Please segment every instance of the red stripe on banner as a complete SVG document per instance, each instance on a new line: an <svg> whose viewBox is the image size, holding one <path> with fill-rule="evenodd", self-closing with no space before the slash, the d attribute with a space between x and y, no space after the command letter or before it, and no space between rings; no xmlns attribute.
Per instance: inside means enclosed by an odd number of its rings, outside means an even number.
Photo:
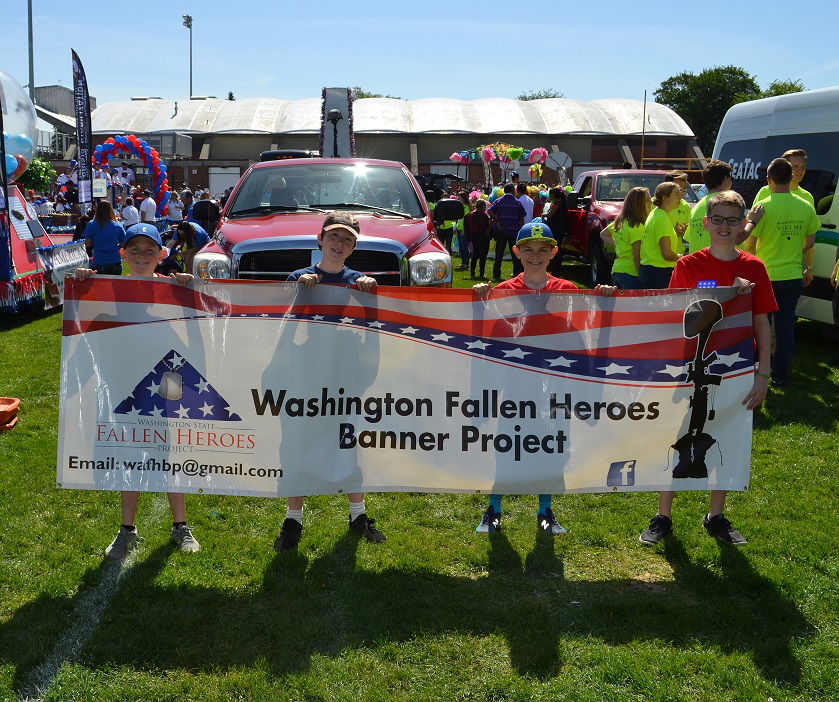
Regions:
<svg viewBox="0 0 839 702"><path fill-rule="evenodd" d="M88 320L64 320L62 326L62 335L67 336L108 329L126 326L130 326L136 323L129 322Z"/></svg>
<svg viewBox="0 0 839 702"><path fill-rule="evenodd" d="M229 314L231 309L230 305L214 297L204 294L197 290L177 284L151 285L149 279L134 279L127 277L95 277L82 281L68 278L65 287L65 300L76 300L102 302L124 302L173 305L210 313Z"/></svg>

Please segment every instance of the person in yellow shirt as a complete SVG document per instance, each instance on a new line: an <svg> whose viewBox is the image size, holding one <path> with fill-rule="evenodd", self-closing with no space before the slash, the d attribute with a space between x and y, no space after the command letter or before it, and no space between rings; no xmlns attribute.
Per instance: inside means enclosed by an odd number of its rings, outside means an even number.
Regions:
<svg viewBox="0 0 839 702"><path fill-rule="evenodd" d="M675 182L663 182L657 186L652 203L655 207L646 219L642 241L639 271L639 281L642 289L663 289L668 287L671 273L681 255L683 247L682 239L675 230L670 217L670 212L679 206L681 199L681 191Z"/></svg>
<svg viewBox="0 0 839 702"><path fill-rule="evenodd" d="M747 236L742 249L755 254L766 264L779 310L770 316L775 332L776 346L772 364L772 384L776 387L786 386L794 351L794 325L796 317L796 306L804 287L813 281L812 259L815 236L821 225L814 208L808 202L790 192L793 175L792 164L782 157L771 161L766 171L771 195L759 203L763 207L752 211L745 228ZM805 265L802 271L802 256Z"/></svg>
<svg viewBox="0 0 839 702"><path fill-rule="evenodd" d="M790 192L808 201L811 205L815 207L814 198L810 192L800 187L800 183L803 179L806 173L807 155L805 149L791 149L783 153L781 157L789 161L792 167L793 173L792 179L790 183ZM756 196L754 201L753 206L770 196L771 192L769 185L762 187Z"/></svg>
<svg viewBox="0 0 839 702"><path fill-rule="evenodd" d="M691 208L688 202L683 198L688 186L688 175L681 171L675 170L667 173L664 178L664 182L673 182L679 187L680 193L680 197L678 205L668 213L672 224L677 234L682 238L684 237L688 228L691 214Z"/></svg>
<svg viewBox="0 0 839 702"><path fill-rule="evenodd" d="M612 268L612 279L615 286L622 290L633 290L642 288L638 276L641 257L641 246L646 220L651 210L651 201L648 189L644 187L634 187L627 193L621 213L600 233L603 241L614 245L616 258Z"/></svg>
<svg viewBox="0 0 839 702"><path fill-rule="evenodd" d="M708 199L717 192L727 191L731 190L732 182L732 168L728 163L718 160L711 160L703 172L703 180L708 192L694 207L691 213L686 238L689 245L689 253L694 253L710 245L710 236L703 223L707 210Z"/></svg>

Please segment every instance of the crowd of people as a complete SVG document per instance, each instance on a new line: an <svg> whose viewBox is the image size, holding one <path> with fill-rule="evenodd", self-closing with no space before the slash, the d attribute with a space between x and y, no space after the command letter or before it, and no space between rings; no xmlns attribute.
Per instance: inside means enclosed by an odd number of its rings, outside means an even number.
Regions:
<svg viewBox="0 0 839 702"><path fill-rule="evenodd" d="M764 401L770 383L781 388L787 384L794 346L795 305L803 287L812 280L811 254L819 221L810 195L799 185L806 171L806 153L792 149L770 163L767 172L768 185L748 211L742 196L732 190L730 165L712 160L702 175L709 193L692 210L682 197L688 184L686 173L670 172L651 196L646 188L634 188L627 194L621 214L600 235L614 246L616 257L612 272L614 286L596 286L595 293L611 296L621 290L727 287L752 296L752 315L757 362L752 386L742 402L751 411ZM552 274L561 268L561 243L567 229L567 198L563 188L530 188L514 179L498 192L465 191L454 195L463 205L463 218L435 222L442 242L450 249L457 235L462 268L482 280L473 287L477 298L491 297L493 289L552 292L577 289L575 284ZM122 223L109 200L101 201L80 234L92 250L92 267L76 271L77 278L111 272L119 275L124 260L132 277L160 276L159 268L175 249L192 253L205 243L212 231L195 222L197 205L210 199L205 192L196 204L192 192L173 197L177 219L170 220L167 246L141 204L139 210L130 202L122 210ZM375 279L348 268L345 262L355 248L360 231L358 221L348 213L328 214L317 237L323 256L318 264L293 272L288 280L310 288L322 283L354 285L366 292L376 292ZM742 545L746 540L723 514L726 492L713 489L703 524L709 534L725 544ZM123 523L106 553L113 558L123 558L136 543L137 492L126 492L122 498ZM304 496L288 498L288 512L274 546L277 551L295 550L302 536ZM660 492L658 511L639 538L646 545L654 545L671 533L674 491ZM382 543L386 538L367 515L363 493L349 493L349 528L373 543ZM184 495L169 495L173 514L172 538L184 551L198 551L198 543L186 523ZM552 512L551 494L539 495L537 527L551 537L567 533ZM475 531L486 534L501 528L501 495L493 494ZM501 262L508 246L513 256L513 278L501 282ZM495 241L494 286L484 276L491 239ZM187 283L193 276L173 269L177 281ZM140 221L124 228L127 207L130 222L138 212ZM440 205L429 197L432 211Z"/></svg>

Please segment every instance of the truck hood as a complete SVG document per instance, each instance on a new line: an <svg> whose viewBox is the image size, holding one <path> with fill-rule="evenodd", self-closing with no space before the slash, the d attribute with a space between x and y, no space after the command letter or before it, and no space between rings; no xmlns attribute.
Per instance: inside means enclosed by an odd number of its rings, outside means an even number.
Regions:
<svg viewBox="0 0 839 702"><path fill-rule="evenodd" d="M326 214L314 212L297 212L293 213L279 213L261 217L223 219L216 233L216 237L223 248L229 250L242 241L252 241L264 238L307 235L315 236L319 233ZM430 237L426 221L422 219L410 219L354 213L359 222L362 236L394 240L400 242L409 250Z"/></svg>

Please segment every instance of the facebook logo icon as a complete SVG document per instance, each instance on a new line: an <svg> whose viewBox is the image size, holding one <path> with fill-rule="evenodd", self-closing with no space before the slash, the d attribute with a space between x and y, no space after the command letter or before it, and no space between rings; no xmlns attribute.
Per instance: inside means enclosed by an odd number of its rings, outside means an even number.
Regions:
<svg viewBox="0 0 839 702"><path fill-rule="evenodd" d="M635 470L636 460L623 461L615 462L610 465L607 476L607 486L632 486L635 482Z"/></svg>

